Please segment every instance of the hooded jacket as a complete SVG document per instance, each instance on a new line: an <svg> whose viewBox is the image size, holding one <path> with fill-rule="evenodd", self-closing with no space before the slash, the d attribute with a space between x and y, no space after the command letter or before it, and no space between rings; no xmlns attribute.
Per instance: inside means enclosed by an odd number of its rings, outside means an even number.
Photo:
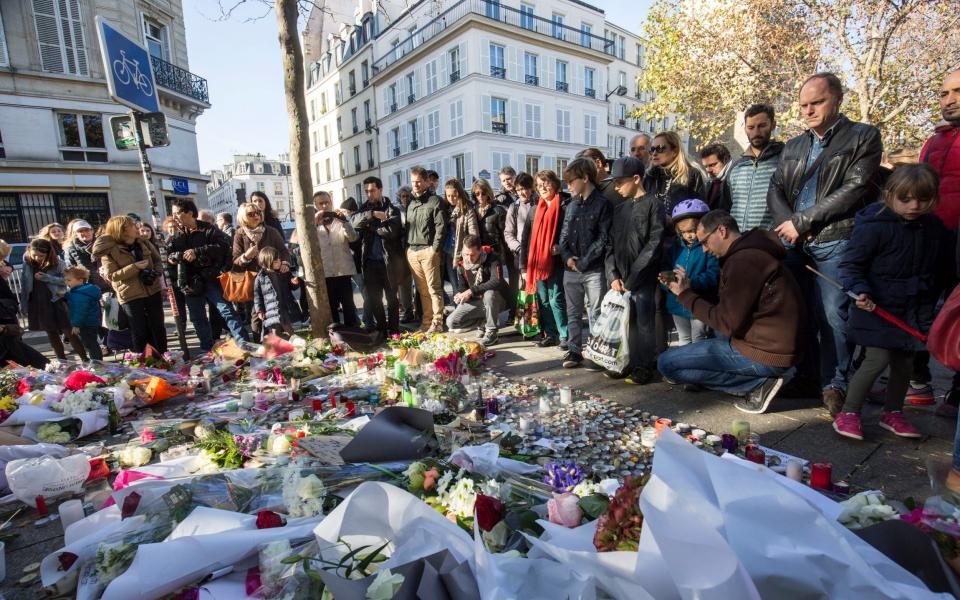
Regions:
<svg viewBox="0 0 960 600"><path fill-rule="evenodd" d="M845 288L856 294L867 294L879 306L922 332L927 332L932 324L938 291L935 281L937 267L940 260L950 261L951 248L944 243L944 227L936 216L928 213L913 221L903 219L879 201L858 212L852 237L846 247L840 264L841 280ZM913 351L923 349L923 344L905 332L872 313L858 309L851 301L848 325L850 340L864 346Z"/></svg>
<svg viewBox="0 0 960 600"><path fill-rule="evenodd" d="M714 304L692 289L684 290L678 297L680 303L698 319L730 339L733 347L745 357L771 367L788 368L799 363L806 320L806 312L799 286L783 262L787 252L775 234L760 230L751 230L732 243L726 254L720 261L719 302Z"/></svg>
<svg viewBox="0 0 960 600"><path fill-rule="evenodd" d="M677 236L670 248L668 258L664 265L664 270L672 270L678 266L683 267L686 271L693 290L702 296L712 301L716 299L718 282L720 274L720 265L715 257L703 251L702 243L695 241L693 246L689 246L682 240L681 236ZM667 309L670 314L690 319L693 315L679 302L678 297L669 292L669 287L661 285L667 292L666 297Z"/></svg>
<svg viewBox="0 0 960 600"><path fill-rule="evenodd" d="M69 308L70 323L72 327L101 327L102 315L100 303L101 292L99 288L91 283L85 283L68 290L66 296Z"/></svg>
<svg viewBox="0 0 960 600"><path fill-rule="evenodd" d="M607 281L621 280L627 291L636 291L644 285L654 286L660 261L660 249L663 225L659 216L654 194L646 194L642 198L623 201L614 208L606 251L605 265Z"/></svg>
<svg viewBox="0 0 960 600"><path fill-rule="evenodd" d="M134 265L138 260L129 247L122 245L107 234L98 238L94 244L93 255L101 260L107 274L107 278L117 295L119 304L125 304L138 299L146 298L160 292L161 286L161 280L158 275L150 286L144 284L140 277L141 269ZM139 245L143 260L148 260L148 269L162 272L161 258L155 247L148 242L138 239L133 243Z"/></svg>
<svg viewBox="0 0 960 600"><path fill-rule="evenodd" d="M772 141L762 150L760 155L755 157L748 149L731 167L728 179L731 205L729 212L736 220L742 232L755 228L772 229L773 221L767 203L767 194L772 176L778 165L785 144L778 141Z"/></svg>

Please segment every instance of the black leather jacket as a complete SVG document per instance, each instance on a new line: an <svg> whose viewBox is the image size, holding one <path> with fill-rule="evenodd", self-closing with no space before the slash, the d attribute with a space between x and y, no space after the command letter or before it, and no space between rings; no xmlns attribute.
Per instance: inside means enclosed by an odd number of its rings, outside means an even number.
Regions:
<svg viewBox="0 0 960 600"><path fill-rule="evenodd" d="M370 257L374 241L379 236L383 241L385 262L405 258L403 246L403 228L400 211L385 195L380 205L375 205L368 200L351 217L351 223L360 235L361 259L361 264L365 264ZM387 220L381 221L372 216L374 211L386 212Z"/></svg>
<svg viewBox="0 0 960 600"><path fill-rule="evenodd" d="M882 151L882 144L879 130L871 125L842 119L823 151L825 155L820 165L816 193L816 203L802 212L796 212L795 207L801 191L807 160L812 144L812 133L808 131L789 140L781 155L779 164L772 177L766 200L776 226L788 220L792 221L802 239L825 242L848 239L853 229L855 214L879 196L878 174Z"/></svg>
<svg viewBox="0 0 960 600"><path fill-rule="evenodd" d="M182 232L172 238L168 244L168 259L171 264L178 265L176 283L187 296L198 296L203 294L208 283L212 284L227 267L231 254L230 241L223 232L213 225L198 220L196 229L188 233ZM183 253L188 250L194 250L197 258L191 262L183 260Z"/></svg>

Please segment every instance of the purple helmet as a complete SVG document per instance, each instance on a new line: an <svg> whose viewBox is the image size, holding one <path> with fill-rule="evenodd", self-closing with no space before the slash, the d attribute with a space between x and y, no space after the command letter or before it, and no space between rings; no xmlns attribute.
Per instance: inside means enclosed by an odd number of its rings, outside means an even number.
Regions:
<svg viewBox="0 0 960 600"><path fill-rule="evenodd" d="M674 207L671 213L671 221L676 222L688 218L700 218L711 210L706 203L699 199L688 199L680 202Z"/></svg>

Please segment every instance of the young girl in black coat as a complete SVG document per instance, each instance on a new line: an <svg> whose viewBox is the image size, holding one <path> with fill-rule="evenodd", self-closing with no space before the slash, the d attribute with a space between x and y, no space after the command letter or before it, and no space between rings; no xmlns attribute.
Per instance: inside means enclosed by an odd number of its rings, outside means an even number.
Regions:
<svg viewBox="0 0 960 600"><path fill-rule="evenodd" d="M303 320L300 310L291 293L291 288L297 286L299 282L292 272L280 273L281 262L278 251L271 247L263 247L258 256L258 262L261 268L255 280L254 289L254 310L263 322L264 330L272 330L276 335L293 334L293 323Z"/></svg>
<svg viewBox="0 0 960 600"><path fill-rule="evenodd" d="M932 324L936 299L933 293L938 256L943 252L944 229L939 219L931 214L938 202L939 179L935 171L925 164L899 166L890 177L883 191L883 201L868 206L857 214L855 227L840 266L842 282L845 288L857 295L855 306L851 305L848 326L849 339L865 349L865 359L851 379L843 410L836 416L833 427L842 436L863 440L859 413L874 381L889 367L885 405L879 426L901 437L918 438L922 435L903 415L902 409L912 370L913 353L925 347L921 341L876 315L873 311L879 306L921 332L927 332Z"/></svg>

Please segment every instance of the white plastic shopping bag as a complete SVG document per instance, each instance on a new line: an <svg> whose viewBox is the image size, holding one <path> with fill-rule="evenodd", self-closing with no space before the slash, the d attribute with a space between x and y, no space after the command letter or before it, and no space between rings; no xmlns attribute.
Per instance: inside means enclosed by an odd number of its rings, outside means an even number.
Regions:
<svg viewBox="0 0 960 600"><path fill-rule="evenodd" d="M601 314L592 332L593 334L584 348L584 357L607 370L621 373L625 371L629 365L629 347L628 338L630 323L630 307L629 294L615 291L611 289L604 296L601 306Z"/></svg>

